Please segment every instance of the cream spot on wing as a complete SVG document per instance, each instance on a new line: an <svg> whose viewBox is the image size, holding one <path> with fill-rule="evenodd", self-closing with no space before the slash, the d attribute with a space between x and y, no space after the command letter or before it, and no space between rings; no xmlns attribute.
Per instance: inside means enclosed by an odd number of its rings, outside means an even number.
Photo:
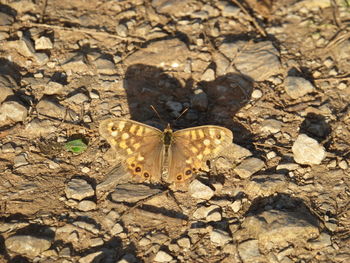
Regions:
<svg viewBox="0 0 350 263"><path fill-rule="evenodd" d="M133 146L134 149L136 150L141 146L140 143L135 143Z"/></svg>
<svg viewBox="0 0 350 263"><path fill-rule="evenodd" d="M115 139L111 139L110 141L112 145L116 145L117 143Z"/></svg>
<svg viewBox="0 0 350 263"><path fill-rule="evenodd" d="M185 161L187 164L191 164L192 163L192 159L188 159Z"/></svg>
<svg viewBox="0 0 350 263"><path fill-rule="evenodd" d="M204 138L205 135L204 134L203 130L199 129L198 131L197 129L197 132L199 136L199 138Z"/></svg>
<svg viewBox="0 0 350 263"><path fill-rule="evenodd" d="M142 156L138 156L137 160L139 161L143 161L144 159L144 157Z"/></svg>
<svg viewBox="0 0 350 263"><path fill-rule="evenodd" d="M119 147L123 149L129 148L128 147L125 141L122 141L119 143Z"/></svg>
<svg viewBox="0 0 350 263"><path fill-rule="evenodd" d="M206 146L210 145L210 140L208 139L204 139L203 142L204 145Z"/></svg>
<svg viewBox="0 0 350 263"><path fill-rule="evenodd" d="M125 126L125 122L121 121L122 122L119 122L118 128L121 132L123 130Z"/></svg>
<svg viewBox="0 0 350 263"><path fill-rule="evenodd" d="M196 141L197 137L195 130L191 130L191 137L194 141L195 139Z"/></svg>
<svg viewBox="0 0 350 263"><path fill-rule="evenodd" d="M197 155L197 159L202 160L203 159L203 155L202 154L198 154L200 155Z"/></svg>
<svg viewBox="0 0 350 263"><path fill-rule="evenodd" d="M128 133L126 132L122 134L122 139L125 140L129 138L130 137Z"/></svg>
<svg viewBox="0 0 350 263"><path fill-rule="evenodd" d="M140 126L136 133L137 136L142 136L144 133L145 128L141 126Z"/></svg>
<svg viewBox="0 0 350 263"><path fill-rule="evenodd" d="M185 131L184 134L186 137L190 137L191 132L189 131Z"/></svg>
<svg viewBox="0 0 350 263"><path fill-rule="evenodd" d="M209 148L205 148L205 150L203 152L204 155L207 155L211 153L211 150Z"/></svg>
<svg viewBox="0 0 350 263"><path fill-rule="evenodd" d="M113 137L117 136L118 135L118 131L112 131L111 134Z"/></svg>
<svg viewBox="0 0 350 263"><path fill-rule="evenodd" d="M221 142L222 141L218 139L214 139L214 143L216 144L220 144Z"/></svg>
<svg viewBox="0 0 350 263"><path fill-rule="evenodd" d="M132 124L129 130L130 133L135 134L135 131L138 126L134 124Z"/></svg>
<svg viewBox="0 0 350 263"><path fill-rule="evenodd" d="M193 153L197 153L198 151L199 150L195 147L193 146L190 148Z"/></svg>
<svg viewBox="0 0 350 263"><path fill-rule="evenodd" d="M212 139L215 135L215 130L213 129L209 129L209 134Z"/></svg>
<svg viewBox="0 0 350 263"><path fill-rule="evenodd" d="M129 148L126 149L126 150L128 154L132 154L134 152Z"/></svg>

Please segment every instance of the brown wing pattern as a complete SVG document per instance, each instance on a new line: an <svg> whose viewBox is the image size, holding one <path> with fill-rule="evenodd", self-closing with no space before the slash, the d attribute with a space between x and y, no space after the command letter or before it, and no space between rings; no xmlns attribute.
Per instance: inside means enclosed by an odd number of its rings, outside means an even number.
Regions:
<svg viewBox="0 0 350 263"><path fill-rule="evenodd" d="M181 183L185 182L198 172L198 170L202 169L206 166L206 161L216 157L229 145L232 143L233 135L231 131L223 127L210 125L207 125L180 130L173 133L173 141L169 150L169 172L168 181L172 183Z"/></svg>
<svg viewBox="0 0 350 263"><path fill-rule="evenodd" d="M123 165L133 176L138 181L147 181L156 182L160 181L161 177L162 153L163 149L162 132L155 128L135 121L123 119L109 119L102 121L99 127L99 131L101 135L122 158L124 160Z"/></svg>

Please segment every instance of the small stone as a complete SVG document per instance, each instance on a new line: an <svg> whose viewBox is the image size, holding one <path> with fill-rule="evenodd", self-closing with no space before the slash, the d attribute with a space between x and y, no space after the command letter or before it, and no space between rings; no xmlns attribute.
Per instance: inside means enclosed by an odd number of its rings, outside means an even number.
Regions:
<svg viewBox="0 0 350 263"><path fill-rule="evenodd" d="M111 228L110 232L112 235L116 235L122 233L124 230L121 224L117 223L112 227L112 230Z"/></svg>
<svg viewBox="0 0 350 263"><path fill-rule="evenodd" d="M80 170L84 173L89 173L91 169L88 167L85 166Z"/></svg>
<svg viewBox="0 0 350 263"><path fill-rule="evenodd" d="M141 241L140 239L138 243L140 246L146 246L150 244L151 244L151 240L145 237L144 237L142 239L141 237Z"/></svg>
<svg viewBox="0 0 350 263"><path fill-rule="evenodd" d="M105 243L104 242L102 238L94 238L90 239L90 246L92 247L101 246Z"/></svg>
<svg viewBox="0 0 350 263"><path fill-rule="evenodd" d="M24 133L29 137L38 137L47 135L53 133L55 133L57 129L56 128L53 121L45 119L41 120L41 119L36 118L26 125L24 129Z"/></svg>
<svg viewBox="0 0 350 263"><path fill-rule="evenodd" d="M242 207L242 203L241 200L235 200L230 206L233 211L233 212L237 213L241 208Z"/></svg>
<svg viewBox="0 0 350 263"><path fill-rule="evenodd" d="M58 94L62 94L64 90L64 85L63 85L60 83L53 81L51 81L47 83L48 84L44 86L44 94L51 95Z"/></svg>
<svg viewBox="0 0 350 263"><path fill-rule="evenodd" d="M248 240L238 245L238 252L243 262L254 262L254 260L258 260L257 261L261 258L261 255L259 249L259 245L258 240Z"/></svg>
<svg viewBox="0 0 350 263"><path fill-rule="evenodd" d="M12 95L14 95L13 89L11 87L7 87L7 85L10 85L10 83L6 83L6 84L2 82L0 78L0 103L1 103L6 100L6 98Z"/></svg>
<svg viewBox="0 0 350 263"><path fill-rule="evenodd" d="M97 92L99 91L93 91L95 90L89 92L89 94L90 98L93 99L99 99L100 97L99 93Z"/></svg>
<svg viewBox="0 0 350 263"><path fill-rule="evenodd" d="M116 26L116 31L117 35L118 35L122 37L127 37L128 33L128 29L127 26L123 25L124 24L120 24Z"/></svg>
<svg viewBox="0 0 350 263"><path fill-rule="evenodd" d="M12 143L7 143L3 145L2 148L2 152L5 153L14 153L15 151L15 149Z"/></svg>
<svg viewBox="0 0 350 263"><path fill-rule="evenodd" d="M92 201L88 200L84 200L80 202L79 203L77 208L81 211L88 211L95 210L96 208L96 203Z"/></svg>
<svg viewBox="0 0 350 263"><path fill-rule="evenodd" d="M267 153L266 156L268 160L270 160L276 157L277 156L276 152L272 151L271 151Z"/></svg>
<svg viewBox="0 0 350 263"><path fill-rule="evenodd" d="M347 84L343 82L339 83L340 84L336 87L340 90L343 90L347 88Z"/></svg>
<svg viewBox="0 0 350 263"><path fill-rule="evenodd" d="M108 59L103 58L99 58L94 61L94 63L95 65L98 73L103 74L110 75L114 74L116 69L114 63Z"/></svg>
<svg viewBox="0 0 350 263"><path fill-rule="evenodd" d="M242 178L247 178L249 177L263 168L265 164L264 163L263 161L257 158L249 158L244 160L243 160L240 165L239 165L233 170Z"/></svg>
<svg viewBox="0 0 350 263"><path fill-rule="evenodd" d="M37 256L44 251L49 249L51 245L51 241L49 239L36 237L28 235L17 235L9 237L5 241L5 247L9 250L23 256L33 257Z"/></svg>
<svg viewBox="0 0 350 263"><path fill-rule="evenodd" d="M177 243L180 247L189 249L191 246L191 242L190 238L186 237L183 237L179 239L178 238Z"/></svg>
<svg viewBox="0 0 350 263"><path fill-rule="evenodd" d="M14 17L11 16L3 12L0 12L0 26L7 26L13 24L14 20Z"/></svg>
<svg viewBox="0 0 350 263"><path fill-rule="evenodd" d="M286 92L291 98L296 99L306 95L308 93L314 92L314 88L312 84L307 80L303 78L299 77L294 77L290 76L285 79L284 83Z"/></svg>
<svg viewBox="0 0 350 263"><path fill-rule="evenodd" d="M251 95L251 96L253 99L257 99L261 98L263 94L261 90L257 89L254 89Z"/></svg>
<svg viewBox="0 0 350 263"><path fill-rule="evenodd" d="M69 58L62 62L62 67L66 72L69 71L76 72L78 73L89 72L89 68L87 64L85 63L85 59L83 55L75 53L73 53Z"/></svg>
<svg viewBox="0 0 350 263"><path fill-rule="evenodd" d="M171 262L169 261L173 260L173 257L164 251L160 250L156 255L154 259L155 262Z"/></svg>
<svg viewBox="0 0 350 263"><path fill-rule="evenodd" d="M165 105L168 110L177 112L181 112L183 108L183 106L180 102L172 101L167 101Z"/></svg>
<svg viewBox="0 0 350 263"><path fill-rule="evenodd" d="M64 247L63 250L62 248L60 252L59 250L59 256L62 257L70 258L71 256L71 251L69 247Z"/></svg>
<svg viewBox="0 0 350 263"><path fill-rule="evenodd" d="M314 139L309 137L305 134L300 134L297 138L292 147L293 155L295 161L300 164L310 164L308 165L316 164L320 164L325 157L326 156L326 152L323 146L322 146Z"/></svg>
<svg viewBox="0 0 350 263"><path fill-rule="evenodd" d="M198 89L194 91L194 95L191 101L192 106L200 111L204 111L207 109L208 105L208 97L206 93L202 90L200 89Z"/></svg>
<svg viewBox="0 0 350 263"><path fill-rule="evenodd" d="M73 198L71 199L81 200L85 198L94 196L95 193L93 189L90 184L88 184L85 180L81 179L71 179L73 180L69 181L65 188L65 191L67 198Z"/></svg>
<svg viewBox="0 0 350 263"><path fill-rule="evenodd" d="M267 119L269 120L264 120L261 124L261 131L267 133L275 134L279 132L280 131L282 126L282 122L281 122L277 120L271 119Z"/></svg>
<svg viewBox="0 0 350 263"><path fill-rule="evenodd" d="M338 164L340 168L344 170L348 169L348 164L346 160L343 160L338 163L340 164Z"/></svg>
<svg viewBox="0 0 350 263"><path fill-rule="evenodd" d="M219 170L228 170L232 168L232 163L228 160L229 159L222 156L221 156L216 159L214 163L216 168Z"/></svg>
<svg viewBox="0 0 350 263"><path fill-rule="evenodd" d="M206 221L209 222L217 222L222 220L222 216L220 212L218 211L214 211L216 212L211 213L206 217Z"/></svg>
<svg viewBox="0 0 350 263"><path fill-rule="evenodd" d="M321 233L319 237L316 239L308 242L309 245L311 249L321 249L332 245L331 236L329 234L325 233Z"/></svg>
<svg viewBox="0 0 350 263"><path fill-rule="evenodd" d="M21 166L29 164L28 163L28 162L26 158L25 154L21 154L16 156L15 155L14 162L14 167L16 168Z"/></svg>
<svg viewBox="0 0 350 263"><path fill-rule="evenodd" d="M235 17L235 19L238 15L240 11L240 8L237 7L230 4L226 4L222 10L222 15L225 17Z"/></svg>
<svg viewBox="0 0 350 263"><path fill-rule="evenodd" d="M207 68L201 77L201 80L204 81L213 81L215 78L215 73L213 69L209 68L208 69Z"/></svg>
<svg viewBox="0 0 350 263"><path fill-rule="evenodd" d="M99 232L98 228L94 225L86 222L84 221L77 221L73 222L73 225L86 230L89 231L94 234L98 234Z"/></svg>
<svg viewBox="0 0 350 263"><path fill-rule="evenodd" d="M326 222L325 225L327 229L333 232L337 230L337 224L329 222Z"/></svg>
<svg viewBox="0 0 350 263"><path fill-rule="evenodd" d="M323 63L327 68L331 68L333 66L334 62L331 58L327 58Z"/></svg>
<svg viewBox="0 0 350 263"><path fill-rule="evenodd" d="M296 170L300 168L300 165L295 163L286 163L282 164L279 164L276 168L276 170L286 170L291 171Z"/></svg>
<svg viewBox="0 0 350 263"><path fill-rule="evenodd" d="M115 191L111 194L111 199L116 202L123 202L134 203L140 200L144 199L148 197L156 194L160 192L160 190L158 189L152 188L148 186L139 184L121 184L116 187Z"/></svg>
<svg viewBox="0 0 350 263"><path fill-rule="evenodd" d="M21 122L25 120L28 114L28 110L21 104L15 101L6 101L1 104L0 109L0 126L7 125L13 122Z"/></svg>
<svg viewBox="0 0 350 263"><path fill-rule="evenodd" d="M208 186L204 184L198 180L193 180L189 186L189 192L193 198L208 200L214 195L214 191Z"/></svg>
<svg viewBox="0 0 350 263"><path fill-rule="evenodd" d="M65 100L65 102L72 103L79 105L83 105L82 104L89 101L89 97L83 93L77 93L72 96L71 96Z"/></svg>
<svg viewBox="0 0 350 263"><path fill-rule="evenodd" d="M38 50L43 50L52 49L53 47L53 45L50 39L50 38L43 36L35 40L35 49Z"/></svg>
<svg viewBox="0 0 350 263"><path fill-rule="evenodd" d="M88 263L101 262L102 259L103 261L103 252L101 251L96 251L98 252L91 253L85 256L80 258L78 261L80 263Z"/></svg>
<svg viewBox="0 0 350 263"><path fill-rule="evenodd" d="M56 101L47 99L43 99L39 101L39 102L36 106L38 113L44 115L44 116L48 116L60 119L64 119L64 118L72 120L78 120L79 116L73 111L64 107Z"/></svg>
<svg viewBox="0 0 350 263"><path fill-rule="evenodd" d="M208 207L204 206L202 206L196 209L194 213L193 214L193 218L197 219L201 219L206 218L209 214L220 210L220 207L217 205L212 205Z"/></svg>
<svg viewBox="0 0 350 263"><path fill-rule="evenodd" d="M229 234L225 231L217 229L214 229L210 234L210 238L211 242L215 243L217 245L222 246L231 241L231 238Z"/></svg>

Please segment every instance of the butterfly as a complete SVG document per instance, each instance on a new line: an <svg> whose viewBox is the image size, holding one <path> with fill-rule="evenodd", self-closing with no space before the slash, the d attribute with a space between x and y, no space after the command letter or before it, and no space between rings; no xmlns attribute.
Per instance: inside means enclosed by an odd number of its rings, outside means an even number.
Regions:
<svg viewBox="0 0 350 263"><path fill-rule="evenodd" d="M115 118L104 120L100 123L99 130L100 134L122 158L122 163L127 171L129 171L133 178L140 182L148 181L153 183L163 181L162 174L167 174L166 182L171 183L178 184L186 182L201 170L207 168L207 161L218 156L222 151L232 143L233 135L229 129L220 126L208 125L188 128L176 131L172 131L169 124L163 131L145 124L131 120Z"/></svg>

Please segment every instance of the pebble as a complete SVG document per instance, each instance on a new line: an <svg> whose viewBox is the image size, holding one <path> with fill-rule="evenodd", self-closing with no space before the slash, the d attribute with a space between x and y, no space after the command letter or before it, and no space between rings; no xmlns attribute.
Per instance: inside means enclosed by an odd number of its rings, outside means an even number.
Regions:
<svg viewBox="0 0 350 263"><path fill-rule="evenodd" d="M78 105L82 105L84 103L88 102L90 100L88 96L83 93L79 92L80 93L77 93L69 97L64 101L68 103L73 103Z"/></svg>
<svg viewBox="0 0 350 263"><path fill-rule="evenodd" d="M79 203L77 207L80 211L88 211L95 210L97 206L95 202L88 200L84 200L80 202Z"/></svg>
<svg viewBox="0 0 350 263"><path fill-rule="evenodd" d="M201 80L204 81L213 81L215 78L215 71L211 68L209 68L205 70L201 77Z"/></svg>
<svg viewBox="0 0 350 263"><path fill-rule="evenodd" d="M80 54L74 53L72 53L69 58L62 62L61 65L65 72L71 71L77 73L85 73L89 72L89 67L85 62L84 56Z"/></svg>
<svg viewBox="0 0 350 263"><path fill-rule="evenodd" d="M208 106L208 97L206 93L201 89L197 89L194 91L194 95L192 98L191 102L192 106L200 111L206 111Z"/></svg>
<svg viewBox="0 0 350 263"><path fill-rule="evenodd" d="M128 29L126 25L122 24L118 24L116 27L116 31L117 35L123 37L127 37L128 33Z"/></svg>
<svg viewBox="0 0 350 263"><path fill-rule="evenodd" d="M271 119L266 119L268 120L264 120L261 124L261 131L267 133L275 134L279 132L280 131L282 126L282 122L281 122L277 120Z"/></svg>
<svg viewBox="0 0 350 263"><path fill-rule="evenodd" d="M25 134L29 137L38 137L47 135L53 133L55 133L57 130L54 124L55 123L50 120L44 119L43 120L36 118L35 118L25 126L24 130Z"/></svg>
<svg viewBox="0 0 350 263"><path fill-rule="evenodd" d="M296 170L300 168L300 165L295 163L286 163L282 164L278 164L276 168L276 170L284 170L291 171Z"/></svg>
<svg viewBox="0 0 350 263"><path fill-rule="evenodd" d="M112 75L114 74L116 70L114 62L108 59L103 58L99 58L94 61L95 68L96 66L97 71L99 74Z"/></svg>
<svg viewBox="0 0 350 263"><path fill-rule="evenodd" d="M180 247L189 249L191 246L191 241L189 237L183 237L179 239L178 238L177 243Z"/></svg>
<svg viewBox="0 0 350 263"><path fill-rule="evenodd" d="M329 234L322 232L319 237L316 239L309 241L308 244L309 245L311 249L321 249L332 245L331 237Z"/></svg>
<svg viewBox="0 0 350 263"><path fill-rule="evenodd" d="M50 39L50 38L43 36L35 40L35 49L38 50L44 50L51 49L53 48L53 44Z"/></svg>
<svg viewBox="0 0 350 263"><path fill-rule="evenodd" d="M258 99L262 97L263 95L262 91L258 89L254 89L251 95L252 98L254 99Z"/></svg>
<svg viewBox="0 0 350 263"><path fill-rule="evenodd" d="M140 184L121 184L116 187L115 191L111 194L111 199L116 202L123 202L134 203L153 195L155 195L161 191L158 189L152 188L148 186Z"/></svg>
<svg viewBox="0 0 350 263"><path fill-rule="evenodd" d="M284 83L284 87L286 92L291 98L295 99L300 98L304 96L309 93L313 92L315 89L311 83L307 80L303 78L299 77L288 76L285 80Z"/></svg>
<svg viewBox="0 0 350 263"><path fill-rule="evenodd" d="M3 12L0 12L0 26L6 26L11 25L14 21L15 20L14 17L11 16Z"/></svg>
<svg viewBox="0 0 350 263"><path fill-rule="evenodd" d="M215 229L210 232L210 238L211 242L212 242L219 246L223 246L228 243L232 240L229 234L225 231L217 229Z"/></svg>
<svg viewBox="0 0 350 263"><path fill-rule="evenodd" d="M347 84L343 82L339 83L337 87L339 90L343 90L347 88Z"/></svg>
<svg viewBox="0 0 350 263"><path fill-rule="evenodd" d="M88 263L101 262L101 261L103 258L103 252L101 251L96 251L98 252L91 253L85 256L80 258L78 261L80 263Z"/></svg>
<svg viewBox="0 0 350 263"><path fill-rule="evenodd" d="M266 175L256 175L252 177L251 178L246 187L247 192L250 196L255 197L259 196L261 196L259 197L272 195L276 193L285 191L288 185L285 175L281 174L270 174Z"/></svg>
<svg viewBox="0 0 350 263"><path fill-rule="evenodd" d="M95 192L91 185L89 183L82 179L78 179L74 178L69 181L65 188L65 191L67 198L73 198L71 199L81 200L85 198L94 196Z"/></svg>
<svg viewBox="0 0 350 263"><path fill-rule="evenodd" d="M237 18L240 11L240 8L237 7L230 4L226 4L222 10L222 15L225 17L233 17Z"/></svg>
<svg viewBox="0 0 350 263"><path fill-rule="evenodd" d="M37 256L44 251L49 249L51 245L51 241L49 239L45 238L41 238L28 235L17 235L9 237L5 241L5 248L22 256L34 257Z"/></svg>
<svg viewBox="0 0 350 263"><path fill-rule="evenodd" d="M348 169L348 164L346 160L341 160L343 161L340 161L338 165L340 168L344 170Z"/></svg>
<svg viewBox="0 0 350 263"><path fill-rule="evenodd" d="M251 157L253 158L249 158L242 161L234 170L241 178L248 178L254 174L255 173L262 169L265 165L263 161L257 158Z"/></svg>
<svg viewBox="0 0 350 263"><path fill-rule="evenodd" d="M241 200L235 200L230 206L233 211L233 212L237 213L241 208L242 207L242 203Z"/></svg>
<svg viewBox="0 0 350 263"><path fill-rule="evenodd" d="M167 101L165 105L168 110L177 112L181 112L183 108L183 106L180 102L172 101Z"/></svg>
<svg viewBox="0 0 350 263"><path fill-rule="evenodd" d="M189 192L192 197L199 199L209 200L210 199L214 196L214 191L208 186L204 184L198 180L195 180L191 182L189 186Z"/></svg>
<svg viewBox="0 0 350 263"><path fill-rule="evenodd" d="M157 262L169 262L174 259L173 258L173 257L166 252L161 250L160 251L159 250L154 258L154 261Z"/></svg>
<svg viewBox="0 0 350 263"><path fill-rule="evenodd" d="M210 215L209 214L220 211L220 207L217 205L212 205L208 207L204 206L202 206L196 209L193 214L193 218L197 219L201 219L206 218Z"/></svg>
<svg viewBox="0 0 350 263"><path fill-rule="evenodd" d="M238 244L238 252L243 262L254 262L254 260L257 260L261 258L261 255L259 249L259 244L258 240L249 240Z"/></svg>
<svg viewBox="0 0 350 263"><path fill-rule="evenodd" d="M2 145L2 149L1 147L3 153L11 153L15 152L15 149L13 143L9 143L11 142L7 143L6 143Z"/></svg>
<svg viewBox="0 0 350 263"><path fill-rule="evenodd" d="M64 119L65 118L71 120L78 120L79 116L73 111L69 109L67 109L56 101L48 99L43 99L39 101L39 102L36 106L37 112L45 116L48 116L60 119Z"/></svg>
<svg viewBox="0 0 350 263"><path fill-rule="evenodd" d="M268 160L270 160L276 157L277 156L276 152L272 151L271 151L267 153L266 156Z"/></svg>
<svg viewBox="0 0 350 263"><path fill-rule="evenodd" d="M26 118L28 114L28 110L21 104L15 101L4 101L0 106L0 126L8 125L9 124L13 122L23 122Z"/></svg>
<svg viewBox="0 0 350 263"><path fill-rule="evenodd" d="M121 224L117 223L112 227L112 230L111 228L110 232L112 235L116 235L122 233L124 230Z"/></svg>
<svg viewBox="0 0 350 263"><path fill-rule="evenodd" d="M235 67L240 73L245 75L257 81L262 81L266 80L270 77L279 74L281 71L281 64L279 58L279 53L270 41L263 41L255 43L249 43L245 41L239 41L231 42L227 41L219 46L219 50L228 58L235 61Z"/></svg>
<svg viewBox="0 0 350 263"><path fill-rule="evenodd" d="M151 240L145 237L144 237L142 239L141 237L141 241L140 239L138 243L140 246L146 246L150 244L151 244Z"/></svg>
<svg viewBox="0 0 350 263"><path fill-rule="evenodd" d="M96 228L96 226L92 224L82 221L77 221L73 222L73 225L86 230L94 234L98 234L99 232L98 228Z"/></svg>
<svg viewBox="0 0 350 263"><path fill-rule="evenodd" d="M327 68L329 68L333 66L334 62L331 58L327 58L323 63Z"/></svg>
<svg viewBox="0 0 350 263"><path fill-rule="evenodd" d="M0 103L1 103L6 100L6 98L14 94L13 89L10 87L4 86L3 80L0 76L0 84L1 82L0 89ZM8 83L4 84L7 85L5 84L10 85L12 84Z"/></svg>
<svg viewBox="0 0 350 263"><path fill-rule="evenodd" d="M314 139L310 137L309 137L305 134L300 134L297 138L292 147L293 156L295 161L299 164L306 164L310 165L315 164L320 164L325 157L326 157L326 153L325 148L321 145Z"/></svg>
<svg viewBox="0 0 350 263"><path fill-rule="evenodd" d="M15 156L14 161L14 167L16 168L21 166L29 164L28 163L28 162L26 158L26 155L25 154L22 154Z"/></svg>

